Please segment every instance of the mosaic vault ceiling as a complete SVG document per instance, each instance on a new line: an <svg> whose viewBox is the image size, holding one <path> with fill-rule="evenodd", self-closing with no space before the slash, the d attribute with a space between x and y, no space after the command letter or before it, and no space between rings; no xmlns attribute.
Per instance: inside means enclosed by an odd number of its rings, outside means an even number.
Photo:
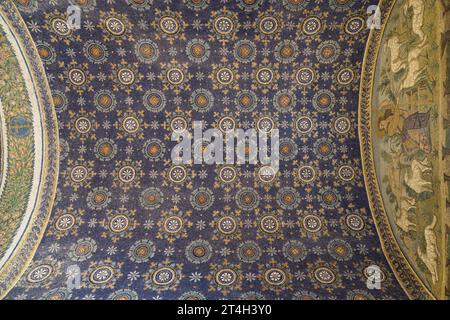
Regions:
<svg viewBox="0 0 450 320"><path fill-rule="evenodd" d="M447 258L446 167L446 71L446 1L422 0L382 0L377 11L365 0L276 1L272 0L105 0L47 0L4 0L0 4L0 298L13 299L445 299ZM279 133L279 144L270 148L280 152L277 170L267 171L260 154L257 163L178 163L173 155L177 143L171 135L194 132L196 120L221 133L216 142L233 130L253 130L257 135ZM192 149L204 151L213 139L194 142ZM253 148L247 144L242 150L248 156ZM366 24L373 18L372 31Z"/></svg>

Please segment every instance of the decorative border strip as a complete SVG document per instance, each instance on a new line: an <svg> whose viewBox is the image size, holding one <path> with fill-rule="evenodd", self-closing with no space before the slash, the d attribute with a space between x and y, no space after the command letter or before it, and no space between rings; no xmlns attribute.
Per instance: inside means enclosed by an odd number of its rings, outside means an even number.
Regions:
<svg viewBox="0 0 450 320"><path fill-rule="evenodd" d="M43 152L44 156L43 171L42 175L43 183L38 195L38 204L28 227L20 244L17 248L15 253L4 267L0 280L0 299L2 299L13 287L27 268L33 257L43 236L48 223L56 192L59 170L59 140L57 119L49 86L42 63L34 43L26 25L14 4L9 0L5 0L0 3L0 12L9 22L12 29L19 40L21 49L26 57L34 82L38 89L39 102L43 109L42 113L43 125L45 126L44 141L44 148Z"/></svg>

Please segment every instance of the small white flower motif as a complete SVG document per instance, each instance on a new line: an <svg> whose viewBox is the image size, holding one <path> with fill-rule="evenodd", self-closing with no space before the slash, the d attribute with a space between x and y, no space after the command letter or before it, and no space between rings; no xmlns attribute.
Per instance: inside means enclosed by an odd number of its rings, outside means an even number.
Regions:
<svg viewBox="0 0 450 320"><path fill-rule="evenodd" d="M257 278L256 274L254 273L246 273L244 277L246 281L251 282L255 281Z"/></svg>
<svg viewBox="0 0 450 320"><path fill-rule="evenodd" d="M41 32L40 25L36 22L32 21L28 23L28 27L32 32L37 33Z"/></svg>
<svg viewBox="0 0 450 320"><path fill-rule="evenodd" d="M226 257L230 255L231 254L231 250L229 248L225 247L221 249L220 252L221 256Z"/></svg>
<svg viewBox="0 0 450 320"><path fill-rule="evenodd" d="M93 218L89 220L88 225L91 229L92 228L96 227L97 223L97 219L95 218Z"/></svg>
<svg viewBox="0 0 450 320"><path fill-rule="evenodd" d="M107 248L107 254L109 255L113 255L117 253L117 247L113 246L111 246Z"/></svg>
<svg viewBox="0 0 450 320"><path fill-rule="evenodd" d="M60 245L58 243L54 243L50 245L49 250L50 253L55 253L60 249Z"/></svg>
<svg viewBox="0 0 450 320"><path fill-rule="evenodd" d="M154 225L154 221L150 219L148 220L144 223L144 228L147 230L152 229Z"/></svg>
<svg viewBox="0 0 450 320"><path fill-rule="evenodd" d="M61 229L66 229L71 225L73 220L72 219L71 217L67 216L59 220L58 225Z"/></svg>
<svg viewBox="0 0 450 320"><path fill-rule="evenodd" d="M297 280L305 280L307 277L305 273L300 271L298 271L294 273L294 278Z"/></svg>
<svg viewBox="0 0 450 320"><path fill-rule="evenodd" d="M190 281L194 282L195 283L199 282L203 278L202 274L198 272L193 272L195 273L191 273L191 275L189 277Z"/></svg>
<svg viewBox="0 0 450 320"><path fill-rule="evenodd" d="M196 229L200 231L205 229L206 225L206 222L203 220L199 220L196 224Z"/></svg>
<svg viewBox="0 0 450 320"><path fill-rule="evenodd" d="M133 282L134 281L135 281L140 278L140 273L136 271L133 271L129 273L128 272L127 279Z"/></svg>
<svg viewBox="0 0 450 320"><path fill-rule="evenodd" d="M169 248L165 248L164 251L164 255L167 256L171 256L175 253L175 249L172 247L167 247Z"/></svg>

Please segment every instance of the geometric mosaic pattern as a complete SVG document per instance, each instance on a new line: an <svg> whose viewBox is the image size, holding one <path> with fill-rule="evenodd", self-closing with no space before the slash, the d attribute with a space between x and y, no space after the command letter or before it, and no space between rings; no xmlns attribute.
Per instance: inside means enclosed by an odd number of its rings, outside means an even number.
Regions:
<svg viewBox="0 0 450 320"><path fill-rule="evenodd" d="M300 1L224 0L145 1L127 0L94 1L32 1L14 1L35 42L47 75L59 124L60 163L57 195L45 234L29 267L6 298L11 299L185 299L407 299L383 254L365 191L358 135L358 102L362 63L369 31L366 27L366 11L371 1L339 0ZM170 155L175 143L170 140L173 130L192 129L192 121L204 120L207 126L225 131L231 128L266 130L280 129L280 171L270 178L261 174L258 165L173 165ZM381 290L369 290L366 285L368 266L378 265L383 273ZM73 30L68 27L66 10L69 3L82 7L81 29ZM74 266L81 271L81 288L68 290L66 280Z"/></svg>

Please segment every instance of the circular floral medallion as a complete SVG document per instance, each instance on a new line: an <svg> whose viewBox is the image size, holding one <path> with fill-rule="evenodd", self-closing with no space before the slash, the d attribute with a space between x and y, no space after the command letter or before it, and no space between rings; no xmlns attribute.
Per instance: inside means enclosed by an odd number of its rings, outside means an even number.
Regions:
<svg viewBox="0 0 450 320"><path fill-rule="evenodd" d="M64 214L58 217L55 222L55 228L59 231L64 232L71 229L76 223L76 219L74 215L67 213L68 214Z"/></svg>
<svg viewBox="0 0 450 320"><path fill-rule="evenodd" d="M320 44L316 52L317 57L320 62L324 64L330 64L335 62L338 58L340 54L341 50L341 49L339 45L336 41L332 40L328 40L321 43Z"/></svg>
<svg viewBox="0 0 450 320"><path fill-rule="evenodd" d="M330 242L327 247L329 254L335 259L339 261L347 261L351 259L353 254L353 250L349 243L347 241L339 239L335 239L331 241Z"/></svg>
<svg viewBox="0 0 450 320"><path fill-rule="evenodd" d="M282 0L283 5L290 11L297 12L304 9L308 3L308 1L302 0Z"/></svg>
<svg viewBox="0 0 450 320"><path fill-rule="evenodd" d="M129 226L129 218L125 215L120 214L112 217L109 222L109 229L114 233L121 233L127 230Z"/></svg>
<svg viewBox="0 0 450 320"><path fill-rule="evenodd" d="M333 271L330 269L326 267L319 267L314 271L314 275L315 279L321 283L325 284L329 284L333 283L336 279L336 277Z"/></svg>
<svg viewBox="0 0 450 320"><path fill-rule="evenodd" d="M82 86L85 84L86 80L86 76L83 70L82 70L78 68L73 68L75 69L70 69L68 74L69 78L69 80L73 85L78 86Z"/></svg>
<svg viewBox="0 0 450 320"><path fill-rule="evenodd" d="M316 174L315 169L311 166L310 166L304 165L306 166L302 166L298 169L298 173L297 173L299 180L305 183L310 183L314 181L316 176Z"/></svg>
<svg viewBox="0 0 450 320"><path fill-rule="evenodd" d="M296 208L299 206L300 198L299 194L298 193L294 188L288 187L282 187L278 192L276 196L276 200L279 205L284 209L291 210Z"/></svg>
<svg viewBox="0 0 450 320"><path fill-rule="evenodd" d="M236 123L234 119L231 117L225 116L219 120L218 126L221 131L225 133L228 133L234 131L236 127Z"/></svg>
<svg viewBox="0 0 450 320"><path fill-rule="evenodd" d="M262 166L258 171L258 176L259 180L265 183L270 183L274 181L276 177L277 173L275 169L273 167L269 166Z"/></svg>
<svg viewBox="0 0 450 320"><path fill-rule="evenodd" d="M232 19L226 16L218 16L214 21L214 27L215 31L221 35L227 35L233 32L233 31L235 27L234 23Z"/></svg>
<svg viewBox="0 0 450 320"><path fill-rule="evenodd" d="M295 122L295 129L301 134L308 134L313 128L313 122L311 118L307 116L300 116Z"/></svg>
<svg viewBox="0 0 450 320"><path fill-rule="evenodd" d="M351 84L353 81L355 76L353 70L349 68L340 69L337 75L337 79L338 83L345 86Z"/></svg>
<svg viewBox="0 0 450 320"><path fill-rule="evenodd" d="M284 246L283 247L283 254L289 261L294 262L298 262L302 261L306 258L308 251L305 245L299 241L297 240L291 240L287 242L286 242Z"/></svg>
<svg viewBox="0 0 450 320"><path fill-rule="evenodd" d="M362 31L364 28L366 24L366 22L364 18L357 16L355 17L349 18L345 24L345 32L349 34L350 35L354 35Z"/></svg>
<svg viewBox="0 0 450 320"><path fill-rule="evenodd" d="M72 245L69 251L69 255L72 260L80 262L83 261L90 259L97 250L97 245L95 241L91 238L84 238L79 240L74 244Z"/></svg>
<svg viewBox="0 0 450 320"><path fill-rule="evenodd" d="M297 145L294 140L293 140L289 138L284 138L279 140L279 155L281 160L285 161L289 161L294 160L298 153L298 149Z"/></svg>
<svg viewBox="0 0 450 320"><path fill-rule="evenodd" d="M209 4L210 0L183 0L183 1L190 9L195 10L201 10L206 9ZM183 300L185 299L181 299L179 300Z"/></svg>
<svg viewBox="0 0 450 320"><path fill-rule="evenodd" d="M315 233L321 230L322 226L322 222L320 218L314 215L308 215L304 217L303 222L303 226L308 232Z"/></svg>
<svg viewBox="0 0 450 320"><path fill-rule="evenodd" d="M275 49L275 57L279 62L286 63L290 63L294 61L297 57L299 53L299 49L297 44L295 41L289 40L285 40L279 43L278 43Z"/></svg>
<svg viewBox="0 0 450 320"><path fill-rule="evenodd" d="M353 168L353 167L346 165L342 166L338 169L338 174L339 178L346 182L353 181L353 180L355 176L355 171Z"/></svg>
<svg viewBox="0 0 450 320"><path fill-rule="evenodd" d="M295 106L297 101L297 99L295 95L292 91L288 90L281 90L275 94L273 101L278 110L282 112L288 112L292 110Z"/></svg>
<svg viewBox="0 0 450 320"><path fill-rule="evenodd" d="M68 100L65 94L62 92L55 90L54 90L52 94L52 98L55 110L56 110L56 112L60 113L66 110L67 109L68 101Z"/></svg>
<svg viewBox="0 0 450 320"><path fill-rule="evenodd" d="M180 27L179 23L176 19L176 18L169 16L163 16L159 21L159 26L161 31L169 35L173 35L177 33L180 29Z"/></svg>
<svg viewBox="0 0 450 320"><path fill-rule="evenodd" d="M99 64L104 63L107 59L108 55L107 48L100 42L95 40L91 40L86 42L83 48L84 53L85 55L89 60L90 61L95 64Z"/></svg>
<svg viewBox="0 0 450 320"><path fill-rule="evenodd" d="M133 244L129 250L128 255L131 261L138 263L143 263L147 262L155 255L156 249L156 248L153 242L149 240L139 240Z"/></svg>
<svg viewBox="0 0 450 320"><path fill-rule="evenodd" d="M120 83L126 86L128 86L132 85L135 81L135 75L134 71L128 68L122 68L118 70L117 75L118 79Z"/></svg>
<svg viewBox="0 0 450 320"><path fill-rule="evenodd" d="M257 54L256 46L252 41L248 40L240 40L235 44L234 49L234 55L236 59L242 63L246 63L251 62L256 58L256 52Z"/></svg>
<svg viewBox="0 0 450 320"><path fill-rule="evenodd" d="M163 204L164 200L164 195L160 189L156 187L150 187L142 191L142 192L140 196L140 204L145 208L150 210L154 210L157 209Z"/></svg>
<svg viewBox="0 0 450 320"><path fill-rule="evenodd" d="M40 56L42 60L45 64L49 64L53 63L56 59L56 52L54 48L49 44L45 42L39 41L36 43L36 47Z"/></svg>
<svg viewBox="0 0 450 320"><path fill-rule="evenodd" d="M237 223L235 219L233 217L229 216L225 216L221 218L220 218L217 225L219 232L220 232L225 235L230 235L236 232L237 228Z"/></svg>
<svg viewBox="0 0 450 320"><path fill-rule="evenodd" d="M215 280L218 285L223 286L230 286L234 284L237 280L237 274L234 270L230 269L222 269L215 273Z"/></svg>
<svg viewBox="0 0 450 320"><path fill-rule="evenodd" d="M255 10L259 9L262 4L263 4L264 0L238 0L238 4L239 8L247 12L255 11Z"/></svg>
<svg viewBox="0 0 450 320"><path fill-rule="evenodd" d="M187 121L184 117L178 116L176 117L174 117L170 122L170 126L173 132L178 133L182 133L186 131L188 127L188 125Z"/></svg>
<svg viewBox="0 0 450 320"><path fill-rule="evenodd" d="M88 170L85 166L81 165L79 165L74 167L73 167L70 172L70 176L71 180L77 183L79 183L83 182L87 178L89 174Z"/></svg>
<svg viewBox="0 0 450 320"><path fill-rule="evenodd" d="M336 150L334 145L329 139L323 138L318 140L317 140L314 145L315 149L315 152L320 159L327 160L331 159L334 155Z"/></svg>
<svg viewBox="0 0 450 320"><path fill-rule="evenodd" d="M305 19L302 26L302 31L307 35L313 35L319 32L322 28L322 22L320 18L316 17L309 17Z"/></svg>
<svg viewBox="0 0 450 320"><path fill-rule="evenodd" d="M161 111L165 108L166 104L166 98L163 92L159 90L155 89L151 89L144 94L143 101L144 105L148 111L153 112L157 112Z"/></svg>
<svg viewBox="0 0 450 320"><path fill-rule="evenodd" d="M246 263L254 263L258 261L261 258L262 254L262 250L256 242L252 241L245 241L239 245L237 253L239 260L240 260Z"/></svg>
<svg viewBox="0 0 450 320"><path fill-rule="evenodd" d="M285 284L287 280L287 276L285 272L281 269L277 268L272 268L270 269L265 271L264 276L265 281L269 284L273 286L281 286Z"/></svg>
<svg viewBox="0 0 450 320"><path fill-rule="evenodd" d="M105 21L105 25L106 29L111 35L116 36L121 36L126 33L126 28L124 23L120 18L116 17L108 17Z"/></svg>
<svg viewBox="0 0 450 320"><path fill-rule="evenodd" d="M182 231L182 230L184 226L184 222L182 218L178 216L171 216L167 218L164 221L163 227L165 232L169 234L177 234Z"/></svg>
<svg viewBox="0 0 450 320"><path fill-rule="evenodd" d="M101 161L108 161L113 159L117 153L117 147L115 142L111 139L107 138L103 138L98 140L95 145L95 154L97 158Z"/></svg>
<svg viewBox="0 0 450 320"><path fill-rule="evenodd" d="M279 21L273 16L264 16L259 20L258 25L258 30L262 33L266 35L271 35L278 31L279 29Z"/></svg>
<svg viewBox="0 0 450 320"><path fill-rule="evenodd" d="M350 214L346 217L345 221L348 227L349 228L354 231L361 231L364 229L365 225L364 220L358 215L354 214Z"/></svg>
<svg viewBox="0 0 450 320"><path fill-rule="evenodd" d="M110 204L111 200L111 193L107 188L101 187L96 187L98 188L94 188L91 192L90 191L87 197L88 206L92 209L96 210L100 210L105 208Z"/></svg>
<svg viewBox="0 0 450 320"><path fill-rule="evenodd" d="M209 111L214 105L214 98L213 94L209 91L205 89L196 89L191 95L190 101L193 109L199 112L203 113Z"/></svg>
<svg viewBox="0 0 450 320"><path fill-rule="evenodd" d="M55 33L62 37L67 37L71 35L72 34L72 30L71 29L67 23L67 21L61 18L54 18L51 23L52 28Z"/></svg>
<svg viewBox="0 0 450 320"><path fill-rule="evenodd" d="M274 79L274 73L270 68L262 67L263 68L259 68L256 72L256 80L259 84L264 85L269 85Z"/></svg>
<svg viewBox="0 0 450 320"><path fill-rule="evenodd" d="M187 177L187 173L186 169L182 166L173 166L169 171L169 178L172 182L177 183L182 183Z"/></svg>
<svg viewBox="0 0 450 320"><path fill-rule="evenodd" d="M202 300L206 300L206 298L202 293L195 291L190 291L183 293L179 298L179 300L189 300L193 301Z"/></svg>
<svg viewBox="0 0 450 320"><path fill-rule="evenodd" d="M234 76L235 78L233 71L229 68L225 67L219 69L216 74L216 79L219 83L223 85L227 85L231 84L234 80Z"/></svg>
<svg viewBox="0 0 450 320"><path fill-rule="evenodd" d="M210 55L210 45L205 40L199 39L192 39L192 40L188 42L186 49L186 53L189 59L194 62L197 63L203 63L208 60L208 59Z"/></svg>
<svg viewBox="0 0 450 320"><path fill-rule="evenodd" d="M316 76L314 70L308 67L303 67L298 70L295 75L295 79L299 85L303 86L307 86L311 84L315 79Z"/></svg>
<svg viewBox="0 0 450 320"><path fill-rule="evenodd" d="M239 92L235 99L235 103L238 109L243 112L251 112L256 108L258 100L256 94L252 91L246 90L242 90L244 91Z"/></svg>
<svg viewBox="0 0 450 320"><path fill-rule="evenodd" d="M149 64L155 62L158 58L160 54L159 49L156 43L149 39L143 39L135 43L135 53L138 58L141 62Z"/></svg>
<svg viewBox="0 0 450 320"><path fill-rule="evenodd" d="M237 176L236 169L232 166L224 166L226 167L222 167L219 172L219 176L222 182L227 183L231 183L235 180Z"/></svg>
<svg viewBox="0 0 450 320"><path fill-rule="evenodd" d="M242 210L249 211L254 210L258 205L260 200L259 198L259 194L254 189L250 188L242 188L237 192L236 197L236 203Z"/></svg>
<svg viewBox="0 0 450 320"><path fill-rule="evenodd" d="M114 110L117 104L116 98L114 94L109 90L100 90L95 94L94 101L95 105L98 111L105 112L105 113Z"/></svg>
<svg viewBox="0 0 450 320"><path fill-rule="evenodd" d="M269 133L274 129L275 129L275 124L274 120L270 117L266 116L263 116L257 120L257 128L260 132Z"/></svg>
<svg viewBox="0 0 450 320"><path fill-rule="evenodd" d="M185 78L184 72L180 68L174 67L167 70L166 77L168 82L174 85L179 85L183 83Z"/></svg>
<svg viewBox="0 0 450 320"><path fill-rule="evenodd" d="M127 116L129 117L125 117L122 122L122 126L123 130L130 134L136 133L140 129L140 125L139 120L132 116Z"/></svg>
<svg viewBox="0 0 450 320"><path fill-rule="evenodd" d="M169 286L177 280L177 275L175 270L169 267L163 267L154 271L152 275L152 282L157 286L164 287Z"/></svg>
<svg viewBox="0 0 450 320"><path fill-rule="evenodd" d="M262 231L266 233L271 234L278 232L280 228L280 223L278 219L275 216L271 215L267 215L263 217L259 220L259 225Z"/></svg>
<svg viewBox="0 0 450 320"><path fill-rule="evenodd" d="M335 96L331 91L327 90L321 90L315 94L313 98L313 105L318 111L323 113L332 110L335 104Z"/></svg>
<svg viewBox="0 0 450 320"><path fill-rule="evenodd" d="M337 133L342 134L346 134L350 131L352 126L349 118L347 117L341 116L343 117L338 117L334 122L334 128Z"/></svg>
<svg viewBox="0 0 450 320"><path fill-rule="evenodd" d="M53 289L44 294L44 295L41 300L58 301L68 300L70 299L72 295L70 291L68 289L64 288L57 288Z"/></svg>
<svg viewBox="0 0 450 320"><path fill-rule="evenodd" d="M193 208L199 211L205 211L209 209L213 204L215 198L213 193L210 189L202 187L193 191L190 198L191 206L192 204Z"/></svg>
<svg viewBox="0 0 450 320"><path fill-rule="evenodd" d="M52 275L53 271L53 267L49 264L41 264L31 269L28 273L26 277L26 280L31 283L37 283L45 281L48 278Z"/></svg>
<svg viewBox="0 0 450 320"><path fill-rule="evenodd" d="M154 162L157 161L161 160L164 156L166 150L165 145L162 141L156 138L152 138L154 139L147 140L144 145L142 150L145 157L149 160Z"/></svg>
<svg viewBox="0 0 450 320"><path fill-rule="evenodd" d="M101 265L103 266L99 266L92 271L89 277L90 282L94 284L103 284L107 283L114 278L114 270L111 266L105 265Z"/></svg>
<svg viewBox="0 0 450 320"><path fill-rule="evenodd" d="M208 262L211 258L213 254L213 250L211 245L210 245L208 241L204 240L200 239L202 240L196 240L191 242L186 248L185 252L187 259L191 262L195 264L200 264Z"/></svg>

